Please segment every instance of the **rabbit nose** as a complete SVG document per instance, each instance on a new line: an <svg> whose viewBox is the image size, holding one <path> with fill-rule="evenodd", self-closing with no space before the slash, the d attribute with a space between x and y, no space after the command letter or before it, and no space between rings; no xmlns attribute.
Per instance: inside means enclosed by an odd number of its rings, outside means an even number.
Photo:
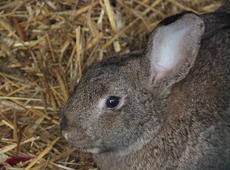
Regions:
<svg viewBox="0 0 230 170"><path fill-rule="evenodd" d="M67 126L67 121L66 116L62 116L61 120L60 121L60 129L62 130L66 130Z"/></svg>

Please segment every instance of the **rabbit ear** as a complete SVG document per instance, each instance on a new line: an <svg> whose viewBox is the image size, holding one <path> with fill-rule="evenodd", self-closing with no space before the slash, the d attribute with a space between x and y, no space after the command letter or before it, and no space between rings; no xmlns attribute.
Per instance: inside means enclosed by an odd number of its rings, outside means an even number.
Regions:
<svg viewBox="0 0 230 170"><path fill-rule="evenodd" d="M194 14L190 13L185 13L180 15L176 15L168 18L162 21L152 34L149 42L146 55L150 58L151 71L151 82L158 82L166 78L170 81L175 82L180 80L185 77L190 69L193 65L199 50L200 45L200 41L204 31L204 23L202 19L198 16Z"/></svg>
<svg viewBox="0 0 230 170"><path fill-rule="evenodd" d="M220 12L212 12L214 13L209 13L201 15L202 19L203 19L206 27L204 33L202 37L202 40L206 40L214 35L218 32L226 28L230 28L230 13ZM229 4L229 8L230 10L230 6ZM230 5L230 0L229 3ZM225 7L224 5L223 7Z"/></svg>

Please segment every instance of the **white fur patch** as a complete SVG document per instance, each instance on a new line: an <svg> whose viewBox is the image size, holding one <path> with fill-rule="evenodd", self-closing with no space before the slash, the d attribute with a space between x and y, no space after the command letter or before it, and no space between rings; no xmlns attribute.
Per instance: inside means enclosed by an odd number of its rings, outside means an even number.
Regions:
<svg viewBox="0 0 230 170"><path fill-rule="evenodd" d="M98 107L101 111L105 106L106 98L103 98L99 100L98 105Z"/></svg>
<svg viewBox="0 0 230 170"><path fill-rule="evenodd" d="M90 149L86 149L86 153L87 152L95 154L100 153L100 149L96 148L92 148Z"/></svg>
<svg viewBox="0 0 230 170"><path fill-rule="evenodd" d="M63 135L66 140L68 140L69 136L68 132L64 132Z"/></svg>

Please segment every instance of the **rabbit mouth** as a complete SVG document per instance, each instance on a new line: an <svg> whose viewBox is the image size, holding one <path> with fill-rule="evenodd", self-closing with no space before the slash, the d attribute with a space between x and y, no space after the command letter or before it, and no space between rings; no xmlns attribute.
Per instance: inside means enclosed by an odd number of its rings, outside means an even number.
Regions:
<svg viewBox="0 0 230 170"><path fill-rule="evenodd" d="M98 141L94 141L95 145L94 146L91 142L93 141L83 140L85 139L81 140L77 140L73 138L71 137L73 137L69 132L63 131L62 130L62 134L66 140L71 146L75 147L78 151L83 152L95 154L103 153L108 152L112 152L116 151L116 149L102 145L100 140Z"/></svg>
<svg viewBox="0 0 230 170"><path fill-rule="evenodd" d="M82 148L81 144L78 144L80 143L73 140L71 140L69 134L67 133L63 133L63 135L67 142L81 152L93 153L94 154L101 153L101 149L99 147L87 146L83 146Z"/></svg>

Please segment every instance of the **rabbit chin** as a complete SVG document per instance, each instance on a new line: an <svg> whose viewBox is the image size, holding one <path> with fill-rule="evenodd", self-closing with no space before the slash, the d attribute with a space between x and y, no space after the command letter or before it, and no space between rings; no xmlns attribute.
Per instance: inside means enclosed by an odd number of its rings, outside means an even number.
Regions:
<svg viewBox="0 0 230 170"><path fill-rule="evenodd" d="M131 152L135 152L143 148L143 146L149 142L152 138L148 136L148 137L138 139L137 141L132 144L128 146L111 147L101 146L100 145L93 147L84 147L80 148L79 146L74 145L78 150L82 152L86 152L94 154L106 154L108 153L117 155L122 156L124 156L130 154Z"/></svg>
<svg viewBox="0 0 230 170"><path fill-rule="evenodd" d="M72 144L78 151L83 152L95 154L110 153L116 153L117 151L111 148L105 148L97 146L93 147L95 146L86 147L84 147L76 146L77 145Z"/></svg>
<svg viewBox="0 0 230 170"><path fill-rule="evenodd" d="M93 148L77 148L79 151L84 152L95 154L111 153L118 155L125 155L129 153L130 152L125 152L126 149L124 148L122 149L108 148L93 147L91 147Z"/></svg>
<svg viewBox="0 0 230 170"><path fill-rule="evenodd" d="M82 152L86 152L90 153L95 154L101 153L101 149L97 148L90 148L88 149L83 149Z"/></svg>

